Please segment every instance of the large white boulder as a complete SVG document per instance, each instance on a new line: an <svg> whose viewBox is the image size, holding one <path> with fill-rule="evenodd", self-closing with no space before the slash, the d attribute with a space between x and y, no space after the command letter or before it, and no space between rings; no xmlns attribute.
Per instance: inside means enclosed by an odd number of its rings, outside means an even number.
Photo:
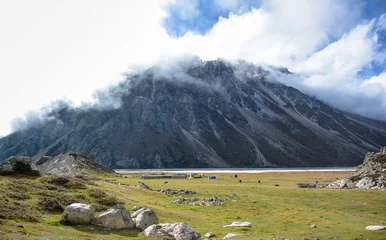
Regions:
<svg viewBox="0 0 386 240"><path fill-rule="evenodd" d="M152 225L145 229L144 233L145 233L146 237L161 237L165 239L186 240L196 240L201 239L201 235L192 228L185 223L177 223L169 224L171 223L168 223L164 224L156 224Z"/></svg>
<svg viewBox="0 0 386 240"><path fill-rule="evenodd" d="M133 220L136 224L136 228L143 230L144 230L148 227L154 224L158 224L159 219L153 210L149 208L141 208L132 214L132 218Z"/></svg>
<svg viewBox="0 0 386 240"><path fill-rule="evenodd" d="M113 207L102 213L95 218L92 223L96 225L101 226L106 228L117 229L131 229L135 227L135 223L133 221L130 215L130 212L123 207L123 206L118 204L114 207Z"/></svg>
<svg viewBox="0 0 386 240"><path fill-rule="evenodd" d="M95 208L93 206L86 204L78 203L74 203L66 207L63 213L60 220L62 223L71 224L88 224L93 220L95 212Z"/></svg>

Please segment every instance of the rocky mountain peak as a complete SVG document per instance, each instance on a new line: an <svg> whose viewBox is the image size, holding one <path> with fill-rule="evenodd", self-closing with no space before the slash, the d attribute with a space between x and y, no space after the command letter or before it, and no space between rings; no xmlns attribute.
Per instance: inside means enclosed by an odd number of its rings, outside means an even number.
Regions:
<svg viewBox="0 0 386 240"><path fill-rule="evenodd" d="M306 95L294 88L283 85L276 78L288 73L283 69L260 66L241 61L232 63L223 60L205 61L191 59L174 63L160 64L144 71L128 74L125 81L99 94L99 106L78 109L65 106L51 113L48 120L38 126L17 132L0 139L0 160L5 159L13 155L23 155L30 156L34 159L47 155L53 156L71 150L83 153L111 168L161 168L184 167L261 167L351 166L359 164L363 155L368 151L374 151L386 143L386 124L339 111L312 97Z"/></svg>

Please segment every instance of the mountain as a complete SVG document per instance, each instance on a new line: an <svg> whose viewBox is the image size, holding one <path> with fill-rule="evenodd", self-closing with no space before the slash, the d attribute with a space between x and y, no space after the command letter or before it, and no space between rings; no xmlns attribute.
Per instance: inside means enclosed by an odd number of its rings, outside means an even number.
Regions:
<svg viewBox="0 0 386 240"><path fill-rule="evenodd" d="M146 70L127 75L126 80L98 95L98 105L81 108L61 107L48 113L45 121L0 139L0 160L16 155L31 156L34 160L44 155L55 155L68 150L80 152L113 168L169 168L192 167L309 167L351 166L359 164L363 155L368 151L373 151L386 144L386 123L351 114L335 109L312 97L306 95L294 88L282 84L274 79L292 75L288 70L262 67L244 62L231 63L220 60L203 62L198 59L188 61L182 61L171 64L158 65Z"/></svg>

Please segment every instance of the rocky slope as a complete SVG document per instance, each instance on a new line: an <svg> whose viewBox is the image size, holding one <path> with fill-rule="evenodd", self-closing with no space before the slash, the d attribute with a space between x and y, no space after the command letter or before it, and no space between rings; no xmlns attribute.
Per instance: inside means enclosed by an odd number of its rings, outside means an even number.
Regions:
<svg viewBox="0 0 386 240"><path fill-rule="evenodd" d="M382 147L380 152L368 152L365 156L365 158L362 165L359 166L357 171L351 176L342 180L338 180L328 185L328 188L332 188L339 189L345 188L374 189L386 189L386 147Z"/></svg>
<svg viewBox="0 0 386 240"><path fill-rule="evenodd" d="M56 155L61 152L71 150L83 153L113 168L159 168L182 167L260 167L351 166L359 164L364 153L368 151L373 151L386 143L386 124L360 117L337 110L293 88L279 83L275 78L285 77L292 73L281 69L272 70L242 62L232 64L220 60L203 62L195 61L176 63L172 66L157 66L135 74L127 75L127 80L99 95L99 107L76 109L65 106L49 113L45 122L38 126L33 126L0 139L0 161L12 155L26 155L36 159L44 155Z"/></svg>
<svg viewBox="0 0 386 240"><path fill-rule="evenodd" d="M90 170L98 172L114 172L110 170L103 165L79 153L75 152L64 152L54 157L43 156L38 159L35 163L38 167L40 171L43 175L53 175L74 177L78 176L82 176L84 171Z"/></svg>

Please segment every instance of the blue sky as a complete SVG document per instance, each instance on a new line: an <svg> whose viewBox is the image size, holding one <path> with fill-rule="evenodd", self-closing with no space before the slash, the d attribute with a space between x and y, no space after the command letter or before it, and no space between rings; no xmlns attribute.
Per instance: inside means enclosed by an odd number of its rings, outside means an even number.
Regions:
<svg viewBox="0 0 386 240"><path fill-rule="evenodd" d="M200 57L203 61L221 58L229 61L244 60L259 65L285 67L295 74L291 79L279 76L279 80L338 108L376 119L386 120L386 21L386 0L180 0L143 0L139 1L117 0L69 0L63 1L41 0L0 1L0 30L2 34L0 40L0 112L4 113L0 119L0 135L5 135L15 130L14 122L22 122L31 116L41 117L41 108L59 99L67 99L75 106L98 102L95 92L122 81L122 73L151 66L155 64L172 65L179 59L194 55Z"/></svg>
<svg viewBox="0 0 386 240"><path fill-rule="evenodd" d="M187 3L175 2L168 4L166 8L169 15L163 20L163 24L169 35L177 38L182 37L187 33L193 32L197 34L204 35L218 22L219 18L228 18L229 14L236 14L240 15L254 8L257 9L263 7L262 1L258 0L225 1L231 3L230 6L221 7L221 1L193 0ZM353 24L348 24L344 30L348 30L360 22L369 21L375 18L379 18L382 14L386 13L386 0L351 0L349 5L356 13L354 19ZM373 60L372 62L362 68L357 75L360 79L365 79L375 75L378 75L384 71L384 64ZM386 46L386 31L382 31L378 33L380 46L379 47L380 50L385 50ZM189 4L193 6L188 15L183 11L181 11L185 4ZM341 35L331 35L329 37L330 42L339 40ZM326 44L319 47L319 49L325 48Z"/></svg>

